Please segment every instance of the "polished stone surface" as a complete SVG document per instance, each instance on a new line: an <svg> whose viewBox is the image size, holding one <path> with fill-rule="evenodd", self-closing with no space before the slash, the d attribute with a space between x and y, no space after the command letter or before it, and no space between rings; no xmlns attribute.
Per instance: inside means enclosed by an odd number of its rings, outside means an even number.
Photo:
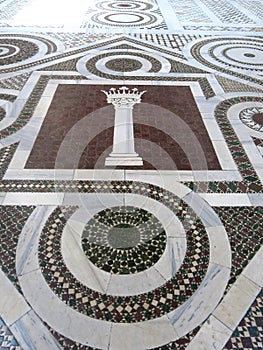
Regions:
<svg viewBox="0 0 263 350"><path fill-rule="evenodd" d="M0 348L13 350L54 349L167 350L171 349L190 350L262 349L263 225L263 133L263 95L262 78L263 56L262 20L263 6L259 0L212 1L208 0L115 0L83 1L0 0L0 251ZM112 152L128 156L130 148L141 157L140 164L104 164ZM122 106L130 104L138 91L143 92L128 118ZM110 94L115 96L114 106L109 100Z"/></svg>

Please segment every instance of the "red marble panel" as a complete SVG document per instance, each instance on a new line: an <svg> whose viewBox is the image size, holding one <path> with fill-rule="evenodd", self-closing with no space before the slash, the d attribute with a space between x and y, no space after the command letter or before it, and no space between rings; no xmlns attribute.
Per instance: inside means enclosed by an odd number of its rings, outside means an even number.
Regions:
<svg viewBox="0 0 263 350"><path fill-rule="evenodd" d="M25 168L43 168L47 169L60 168L68 169L73 168L85 169L98 168L104 168L105 157L110 153L113 141L114 107L106 102L106 95L100 91L110 89L112 85L66 85L61 84L58 87L36 140ZM133 113L134 124L135 149L144 160L144 166L135 169L184 170L216 170L221 169L217 158L190 88L186 86L158 86L144 85L137 88L148 91L142 96L142 103L135 105Z"/></svg>

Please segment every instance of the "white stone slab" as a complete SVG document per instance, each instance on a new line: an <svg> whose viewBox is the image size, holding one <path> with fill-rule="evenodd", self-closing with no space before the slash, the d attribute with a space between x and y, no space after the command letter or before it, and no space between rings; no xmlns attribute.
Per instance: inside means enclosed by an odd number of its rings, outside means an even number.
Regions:
<svg viewBox="0 0 263 350"><path fill-rule="evenodd" d="M122 275L112 274L107 290L107 294L112 295L127 296L131 295L135 295L148 292L163 285L166 281L164 277L153 267L139 273L134 274L130 275Z"/></svg>
<svg viewBox="0 0 263 350"><path fill-rule="evenodd" d="M201 198L201 196L193 192L191 192L186 195L183 199L195 212L200 218L205 226L208 227L213 227L222 226L222 224L219 218L208 203Z"/></svg>
<svg viewBox="0 0 263 350"><path fill-rule="evenodd" d="M21 294L17 290L13 284L10 281L4 274L0 269L0 316L9 327L11 325L28 312L30 311L30 307L25 301Z"/></svg>
<svg viewBox="0 0 263 350"><path fill-rule="evenodd" d="M263 288L263 247L261 247L247 267L243 270L242 275L256 284L262 288Z"/></svg>
<svg viewBox="0 0 263 350"><path fill-rule="evenodd" d="M125 178L125 172L124 170L108 169L90 169L86 170L82 169L76 169L74 172L74 180L107 180L105 181L124 180Z"/></svg>
<svg viewBox="0 0 263 350"><path fill-rule="evenodd" d="M248 194L248 195L250 201L253 206L263 206L263 194L261 193L258 193L254 194Z"/></svg>
<svg viewBox="0 0 263 350"><path fill-rule="evenodd" d="M192 190L178 182L181 181L186 181L190 179L192 182L193 178L192 172L185 172L163 171L138 171L126 170L126 180L138 181L147 183L159 186L168 190L174 193L180 198L182 197Z"/></svg>
<svg viewBox="0 0 263 350"><path fill-rule="evenodd" d="M110 330L111 326L110 322L102 321L91 318L74 310L59 299L49 287L46 282L40 270L35 270L19 278L20 283L25 297L35 311L41 319L49 324L53 329L75 341L85 345L105 350L108 349Z"/></svg>
<svg viewBox="0 0 263 350"><path fill-rule="evenodd" d="M195 293L184 303L176 309L168 314L168 316L176 331L179 337L182 337L201 323L210 315L222 297L230 274L230 270L222 266L210 263L207 273L201 285Z"/></svg>
<svg viewBox="0 0 263 350"><path fill-rule="evenodd" d="M81 246L81 238L84 225L77 222L73 220L68 220L63 232L61 240L61 250L64 261L67 267L76 278L83 284L94 290L98 291L102 293L106 293L108 282L109 284L110 274L98 268L90 262L90 261L86 256Z"/></svg>
<svg viewBox="0 0 263 350"><path fill-rule="evenodd" d="M231 267L231 252L230 247L228 241L228 237L225 229L222 225L218 227L209 227L206 229L209 237L210 249L210 261L213 263L224 266L230 269ZM217 253L220 251L220 254Z"/></svg>
<svg viewBox="0 0 263 350"><path fill-rule="evenodd" d="M27 193L17 192L13 193L9 192L11 193L7 193L3 202L4 205L62 205L64 194L62 193L35 193L25 192Z"/></svg>
<svg viewBox="0 0 263 350"><path fill-rule="evenodd" d="M47 219L52 212L56 208L52 206L49 207L43 206L36 208L27 221L22 230L19 239L17 247L16 258L16 270L18 276L29 272L37 268L37 256L38 252L37 245L39 237Z"/></svg>
<svg viewBox="0 0 263 350"><path fill-rule="evenodd" d="M251 201L248 194L234 194L236 193L230 194L222 194L204 193L200 193L200 196L207 202L212 206L251 206Z"/></svg>
<svg viewBox="0 0 263 350"><path fill-rule="evenodd" d="M252 303L255 299L261 288L246 278L240 275L238 279L227 294L223 300L214 312L213 315L228 327L234 331L236 327L240 321L244 316L248 308Z"/></svg>
<svg viewBox="0 0 263 350"><path fill-rule="evenodd" d="M225 142L226 141L212 141L212 143L218 157L218 159L223 170L235 170L238 168L237 167L227 146Z"/></svg>
<svg viewBox="0 0 263 350"><path fill-rule="evenodd" d="M25 350L45 350L47 349L58 350L62 349L58 342L48 330L44 325L37 315L32 311L31 311L25 315L13 324L10 328L12 332L16 338L20 346Z"/></svg>
<svg viewBox="0 0 263 350"><path fill-rule="evenodd" d="M232 334L232 330L231 330L218 320L212 315L211 315L194 338L192 339L190 343L186 348L186 350L221 350L229 338Z"/></svg>
<svg viewBox="0 0 263 350"><path fill-rule="evenodd" d="M118 324L113 323L112 328L111 337L109 346L109 350L136 350L147 349L162 345L167 343L177 338L176 332L171 325L167 317L162 317L152 321L129 324L122 323Z"/></svg>
<svg viewBox="0 0 263 350"><path fill-rule="evenodd" d="M27 180L72 180L73 178L74 170L66 169L55 169L51 170L41 169L22 169L26 161L28 156L28 152L26 151L20 151L20 153L25 152L24 162L22 158L21 160L21 164L17 163L17 168L13 169L9 168L6 172L4 176L4 179L11 179L18 180L16 179ZM17 157L16 160L18 159Z"/></svg>

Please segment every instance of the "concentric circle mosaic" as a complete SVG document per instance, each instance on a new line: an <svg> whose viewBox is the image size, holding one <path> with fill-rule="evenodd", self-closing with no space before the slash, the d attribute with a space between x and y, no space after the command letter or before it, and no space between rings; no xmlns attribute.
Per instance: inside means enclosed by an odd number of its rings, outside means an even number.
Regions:
<svg viewBox="0 0 263 350"><path fill-rule="evenodd" d="M241 111L239 115L240 120L247 126L252 129L258 131L263 131L263 107L255 107L251 108L247 108Z"/></svg>
<svg viewBox="0 0 263 350"><path fill-rule="evenodd" d="M25 40L10 38L0 39L0 40L0 66L4 66L12 64L23 61L36 55L39 50L38 44Z"/></svg>
<svg viewBox="0 0 263 350"><path fill-rule="evenodd" d="M176 339L176 335L167 335L167 327L171 330L176 327L177 321L173 327L169 320L178 319L180 323L181 308L185 308L184 303L191 304L193 300L200 299L202 305L210 281L223 286L219 292L213 293L213 303L209 302L209 307L213 307L215 301L221 297L229 276L229 267L222 266L219 252L224 248L225 254L224 259L228 259L229 244L224 229L212 210L206 207L202 221L187 203L170 192L153 185L132 182L122 187L127 196L133 195L148 198L148 200L159 202L173 213L181 223L184 229L187 242L187 249L180 267L171 278L164 280L162 285L146 292L128 295L115 295L109 292L102 292L93 289L79 281L67 266L63 258L63 251L67 243L63 237L63 233L67 228L74 241L79 234L77 227L69 226L68 222L76 220L75 214L81 208L73 206L60 206L54 209L50 207L47 212L44 207L36 210L43 219L43 225L39 231L39 240L35 239L32 249L31 260L32 273L24 275L20 280L23 293L31 305L35 304L34 284L41 291L37 296L38 302L35 308L39 315L58 332L62 332L62 327L69 329L68 335L81 343L86 343L80 332L76 333L76 329L88 329L89 341L90 346L96 343L97 347L106 348L99 340L98 329L106 335L109 324L114 326L118 331L122 330L130 342L132 338L129 329L139 322L142 329L156 323L156 331L162 334L164 344L169 339ZM97 238L95 234L96 229L89 229L93 222L90 218L80 236L85 236L98 242L106 242L108 247L117 250L129 250L151 240L162 228L157 219L146 210L132 206L113 206L99 211L94 215L97 219L95 223L99 227ZM104 277L108 274L110 279L117 275L102 270L104 275L96 274L96 270L89 270L90 278L95 279L97 284L103 284ZM110 182L104 182L103 187L99 183L99 188L114 190L107 193L107 198L114 194L115 185ZM201 320L194 317L188 323L185 331L189 331L198 325ZM214 241L213 228L209 225L216 226L216 237L220 231L220 246ZM74 312L75 329L66 326L68 320L72 319L71 312ZM21 255L23 251L24 239L22 233L18 246ZM122 275L128 283L137 273L138 272ZM80 255L69 242L68 251L72 255ZM94 202L95 197L93 192L93 197L87 197L86 204ZM209 211L208 228L201 222L206 222L207 209ZM101 224L107 228L107 232L100 235ZM49 299L51 309L56 311L49 312L45 306ZM130 234L122 234L123 225L127 227ZM81 272L83 260L81 260L76 266ZM57 312L65 316L57 322ZM152 348L151 341L147 339L147 348ZM173 257L175 252L172 246L169 254ZM163 244L161 238L158 242L158 247ZM209 310L206 308L203 318ZM169 239L169 235L166 239L166 246ZM146 272L158 264L144 271ZM116 184L116 189L121 185ZM152 260L152 255L147 257ZM201 206L206 204L202 201ZM88 255L85 261L89 260Z"/></svg>
<svg viewBox="0 0 263 350"><path fill-rule="evenodd" d="M197 289L206 273L209 261L209 242L205 228L196 215L187 204L180 201L173 195L167 193L167 199L165 203L176 215L183 224L186 231L187 245L187 250L184 261L176 275L162 286L149 293L145 293L140 297L136 295L123 298L103 295L78 282L66 267L61 254L60 243L63 230L68 219L76 209L72 207L57 208L49 218L40 236L39 249L39 263L43 274L53 291L69 305L78 311L95 318L100 314L100 319L109 319L114 322L136 322L153 318L158 314L159 316L173 309L187 299ZM159 244L162 248L165 241L162 235L162 227L154 217L142 209L136 209L132 207L122 207L107 209L96 216L98 223L107 226L114 227L122 222L139 228L140 234L140 243L157 238L156 233L161 238ZM95 240L94 226L89 226L95 223L92 219L86 226L82 237L88 236ZM108 234L100 235L101 230L98 230L98 237L96 242L106 242L110 246ZM141 300L153 301L145 307L133 307ZM117 314L112 313L110 318L109 313L113 303L117 309L118 305L122 305ZM94 302L98 305L100 298L105 307L100 306L98 315ZM151 233L146 233L151 227ZM149 313L145 311L150 307ZM161 303L155 302L161 299ZM156 257L152 255L149 259ZM75 292L69 294L70 290Z"/></svg>
<svg viewBox="0 0 263 350"><path fill-rule="evenodd" d="M80 73L84 75L92 74L98 76L105 76L106 73L108 78L114 79L125 74L128 78L129 74L134 80L134 74L163 73L168 73L171 68L171 63L166 58L149 53L146 54L136 50L129 50L122 49L118 50L110 50L106 52L102 52L98 55L94 56L85 56L80 59L77 64L77 68Z"/></svg>
<svg viewBox="0 0 263 350"><path fill-rule="evenodd" d="M256 77L261 74L263 63L263 39L256 37L231 37L227 38L215 37L199 41L191 45L190 49L190 53L192 57L204 66L221 71L222 72L233 74L252 81L258 82L259 79L256 80L252 77ZM244 74L254 76L249 78L242 75Z"/></svg>
<svg viewBox="0 0 263 350"><path fill-rule="evenodd" d="M109 11L117 11L115 10L122 11L128 11L132 10L139 11L152 10L154 7L154 5L150 3L143 1L138 1L132 0L134 1L103 1L96 4L96 8L103 9Z"/></svg>
<svg viewBox="0 0 263 350"><path fill-rule="evenodd" d="M166 241L166 235L164 229L159 221L150 213L142 209L128 206L129 207L117 207L104 210L93 217L87 224L83 233L82 246L85 253L92 263L105 271L117 274L128 274L142 271L150 267L156 263L164 252Z"/></svg>
<svg viewBox="0 0 263 350"><path fill-rule="evenodd" d="M136 27L149 26L155 24L155 25L162 21L157 16L150 13L138 12L132 11L134 12L128 12L123 12L114 13L106 12L102 12L95 14L91 17L92 21L100 25L112 26L119 27L125 26L130 27Z"/></svg>

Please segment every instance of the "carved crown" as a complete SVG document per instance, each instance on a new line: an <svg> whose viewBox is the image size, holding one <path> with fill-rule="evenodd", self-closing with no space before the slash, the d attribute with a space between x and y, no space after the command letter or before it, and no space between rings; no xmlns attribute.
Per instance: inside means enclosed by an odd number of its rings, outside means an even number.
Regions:
<svg viewBox="0 0 263 350"><path fill-rule="evenodd" d="M107 97L107 102L112 104L117 107L124 106L132 107L134 104L142 102L141 101L141 96L147 91L141 91L141 92L136 88L130 89L124 86L118 89L114 88L109 89L109 91L101 90Z"/></svg>

